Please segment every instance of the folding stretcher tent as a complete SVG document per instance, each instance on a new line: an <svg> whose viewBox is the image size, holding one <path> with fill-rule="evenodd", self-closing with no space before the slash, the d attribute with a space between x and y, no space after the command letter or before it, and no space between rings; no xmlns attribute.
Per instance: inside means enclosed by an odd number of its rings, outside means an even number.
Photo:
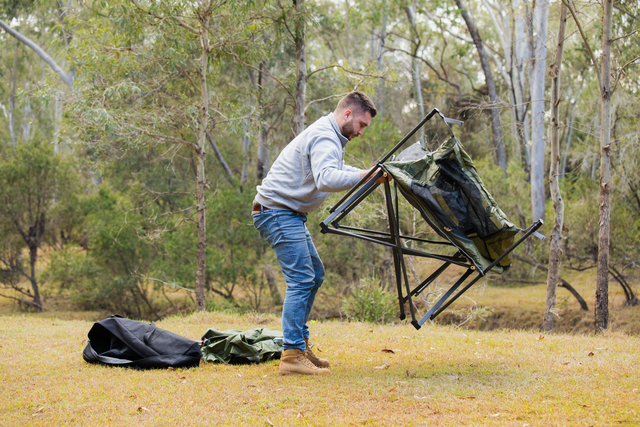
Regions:
<svg viewBox="0 0 640 427"><path fill-rule="evenodd" d="M536 230L544 223L540 219L525 230L521 230L509 221L485 187L470 157L448 127L449 123L462 124L462 122L444 117L437 109L433 110L390 151L377 161L371 171L330 210L331 215L320 224L323 233L330 233L354 237L392 248L401 319L406 319L405 305L408 301L413 326L418 329L429 319L433 319L490 271L502 274L511 264L509 254L532 234L539 238L544 239ZM380 185L383 185L389 226L388 232L346 226L339 224L348 214ZM466 270L461 276L429 309L425 315L418 320L412 298L416 297L426 289L451 265L464 266ZM443 240L430 240L402 235L400 229L398 190L420 213L423 218ZM450 135L434 152L425 151L419 143L414 144L395 158L391 157L429 120L437 115L445 122ZM442 261L442 265L412 290L410 286L404 259L405 255L430 258ZM405 246L403 240L455 247L458 251L452 256L426 252ZM388 174L394 179L394 193L388 181L381 184L374 183L377 179ZM467 280L473 276L464 287L455 293ZM515 243L517 233L523 234Z"/></svg>

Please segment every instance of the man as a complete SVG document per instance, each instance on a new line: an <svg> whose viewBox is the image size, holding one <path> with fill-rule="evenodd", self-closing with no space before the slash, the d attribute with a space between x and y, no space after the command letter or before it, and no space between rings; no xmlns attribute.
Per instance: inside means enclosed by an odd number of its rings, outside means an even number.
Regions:
<svg viewBox="0 0 640 427"><path fill-rule="evenodd" d="M306 226L307 214L318 208L332 192L339 192L352 188L368 172L344 164L344 149L348 141L361 135L378 112L369 97L360 91L353 91L340 100L334 112L319 119L290 142L277 158L261 185L257 186L257 192L252 211L254 224L262 236L272 247L281 266L287 286L283 308L282 323L284 339L284 349L280 364L280 374L329 374L329 361L316 357L309 345L309 331L307 323L316 293L324 279L324 268Z"/></svg>

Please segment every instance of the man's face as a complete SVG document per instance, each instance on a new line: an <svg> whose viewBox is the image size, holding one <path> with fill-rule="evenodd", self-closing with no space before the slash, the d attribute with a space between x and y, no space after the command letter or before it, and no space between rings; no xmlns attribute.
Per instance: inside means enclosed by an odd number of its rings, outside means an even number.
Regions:
<svg viewBox="0 0 640 427"><path fill-rule="evenodd" d="M350 140L363 134L364 130L370 123L372 119L370 112L361 113L355 112L349 109L348 109L343 112L344 123L341 129L341 134Z"/></svg>

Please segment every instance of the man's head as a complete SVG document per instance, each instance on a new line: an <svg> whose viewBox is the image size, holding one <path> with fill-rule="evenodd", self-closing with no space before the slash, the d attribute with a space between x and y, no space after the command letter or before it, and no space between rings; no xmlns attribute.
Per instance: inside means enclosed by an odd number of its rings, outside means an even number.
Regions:
<svg viewBox="0 0 640 427"><path fill-rule="evenodd" d="M340 100L333 114L343 135L350 140L363 134L365 128L378 113L373 102L367 95L360 91L353 91Z"/></svg>

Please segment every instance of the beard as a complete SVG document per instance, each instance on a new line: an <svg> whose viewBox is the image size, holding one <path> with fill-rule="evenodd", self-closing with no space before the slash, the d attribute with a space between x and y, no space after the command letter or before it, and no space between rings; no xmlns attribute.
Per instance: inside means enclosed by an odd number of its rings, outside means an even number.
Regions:
<svg viewBox="0 0 640 427"><path fill-rule="evenodd" d="M349 122L344 124L342 129L341 130L342 135L346 137L346 138L350 140L358 136L357 132L354 131L354 129L353 122Z"/></svg>

